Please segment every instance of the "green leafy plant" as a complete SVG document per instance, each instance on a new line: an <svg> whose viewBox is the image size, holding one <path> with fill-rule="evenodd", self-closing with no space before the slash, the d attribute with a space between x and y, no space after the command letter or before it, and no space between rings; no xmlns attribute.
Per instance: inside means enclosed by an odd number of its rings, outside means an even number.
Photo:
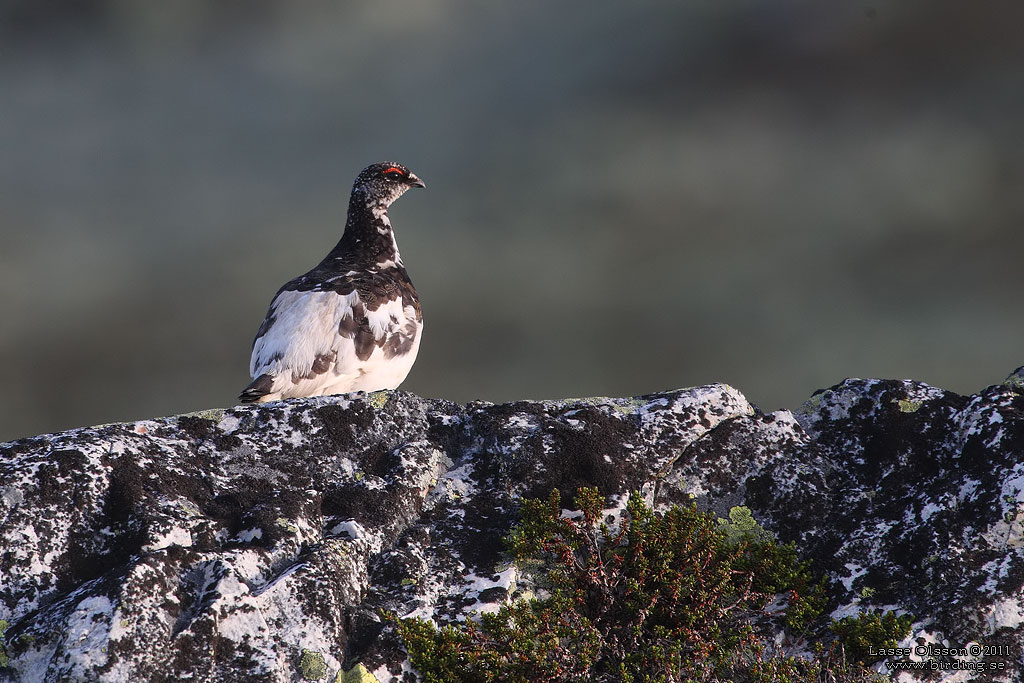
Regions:
<svg viewBox="0 0 1024 683"><path fill-rule="evenodd" d="M840 645L819 649L816 659L788 657L777 652L766 637L782 627L797 635L819 621L827 600L822 584L812 582L808 562L799 562L794 545L781 545L753 520L747 508L734 508L728 522L698 511L693 504L657 514L637 495L630 496L619 528L611 529L603 521L604 498L596 489L582 488L575 497L578 514L562 516L559 491L553 491L547 500L522 500L521 520L505 541L519 567L534 576L538 597L520 600L461 624L438 628L428 621L387 616L401 635L414 665L427 683L482 682L609 681L663 683L724 680L760 682L869 680L873 674L847 661Z"/></svg>
<svg viewBox="0 0 1024 683"><path fill-rule="evenodd" d="M874 612L863 613L855 617L847 617L832 622L829 627L842 644L848 657L855 661L870 665L884 658L880 656L869 655L869 646L873 646L876 650L896 647L900 641L909 634L914 618L911 614L897 615L892 612Z"/></svg>
<svg viewBox="0 0 1024 683"><path fill-rule="evenodd" d="M5 620L0 620L0 668L4 668L8 666L9 662L9 657L6 650L5 643L5 633L10 624Z"/></svg>

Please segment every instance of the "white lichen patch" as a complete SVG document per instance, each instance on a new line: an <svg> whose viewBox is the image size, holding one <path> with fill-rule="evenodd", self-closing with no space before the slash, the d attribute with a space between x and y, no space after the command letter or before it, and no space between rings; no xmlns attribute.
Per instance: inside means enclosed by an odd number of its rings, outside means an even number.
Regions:
<svg viewBox="0 0 1024 683"><path fill-rule="evenodd" d="M416 680L419 674L412 666L410 661L407 659L401 663L401 671L397 677L392 675L387 664L383 665L371 672L375 680L380 683L392 682L393 681Z"/></svg>
<svg viewBox="0 0 1024 683"><path fill-rule="evenodd" d="M981 575L986 577L984 583L977 589L980 594L988 596L995 596L1000 582L1011 578L1013 573L1021 562L1021 557L1016 554L1009 554L986 562L978 571Z"/></svg>
<svg viewBox="0 0 1024 683"><path fill-rule="evenodd" d="M241 422L238 416L232 413L224 412L221 417L217 427L223 434L232 434L240 428Z"/></svg>
<svg viewBox="0 0 1024 683"><path fill-rule="evenodd" d="M1017 629L1024 621L1024 604L1022 604L1022 595L1018 594L997 599L989 609L986 617L989 633L993 634L1002 629Z"/></svg>
<svg viewBox="0 0 1024 683"><path fill-rule="evenodd" d="M90 596L80 601L68 617L65 623L64 664L61 668L63 675L72 680L88 680L89 671L99 668L107 661L107 647L114 615L114 605L107 596Z"/></svg>
<svg viewBox="0 0 1024 683"><path fill-rule="evenodd" d="M678 440L680 449L685 448L722 422L736 417L754 415L754 408L741 393L726 384L715 384L675 392L671 398L663 397L654 398L639 407L637 413L640 419L641 432L649 442L658 442L670 433Z"/></svg>
<svg viewBox="0 0 1024 683"><path fill-rule="evenodd" d="M983 533L983 538L994 547L1005 549L1018 549L1024 547L1024 510L1018 510L1012 517L1008 515L997 521Z"/></svg>
<svg viewBox="0 0 1024 683"><path fill-rule="evenodd" d="M758 438L761 453L760 454L762 462L773 456L776 452L786 446L801 441L804 437L803 430L792 412L787 410L778 410L766 415L764 420L758 425Z"/></svg>
<svg viewBox="0 0 1024 683"><path fill-rule="evenodd" d="M476 596L487 590L496 588L503 589L506 599L498 601L485 602L478 600L462 610L466 613L484 613L497 612L507 601L507 596L511 596L515 590L520 576L517 568L514 564L491 576L482 576L472 573L467 574L464 578L463 592L467 597Z"/></svg>
<svg viewBox="0 0 1024 683"><path fill-rule="evenodd" d="M906 389L907 395L906 401L914 407L914 411L918 410L922 405L942 398L946 393L944 390L922 383L911 380L904 380L903 384Z"/></svg>
<svg viewBox="0 0 1024 683"><path fill-rule="evenodd" d="M480 491L473 477L475 469L473 463L464 463L458 467L448 470L441 474L432 488L425 502L425 506L431 509L438 504L447 504L453 501L463 500L476 495Z"/></svg>
<svg viewBox="0 0 1024 683"><path fill-rule="evenodd" d="M442 564L435 564L427 545L413 545L403 549L402 556L405 573L400 582L404 592L407 596L405 618L419 618L435 621L445 599L457 598L457 602L464 603L469 598L462 579L467 570L465 566L458 557L450 557ZM453 616L449 610L443 610L446 614L446 620ZM463 609L458 618L464 618L466 613Z"/></svg>
<svg viewBox="0 0 1024 683"><path fill-rule="evenodd" d="M24 495L20 489L12 486L6 486L0 489L0 503L6 516L11 509L19 505L24 499Z"/></svg>
<svg viewBox="0 0 1024 683"><path fill-rule="evenodd" d="M854 563L846 563L845 566L849 573L847 576L838 578L848 592L853 591L853 584L856 579L868 572L867 568Z"/></svg>
<svg viewBox="0 0 1024 683"><path fill-rule="evenodd" d="M505 426L510 429L519 429L532 431L538 427L535 420L528 416L514 415L506 419Z"/></svg>
<svg viewBox="0 0 1024 683"><path fill-rule="evenodd" d="M242 530L236 534L232 540L236 542L245 543L250 543L256 540L262 539L263 535L263 529L259 527Z"/></svg>
<svg viewBox="0 0 1024 683"><path fill-rule="evenodd" d="M336 524L327 531L326 535L331 536L337 536L346 535L349 539L354 540L365 538L366 531L364 527L357 521L353 519L347 519Z"/></svg>
<svg viewBox="0 0 1024 683"><path fill-rule="evenodd" d="M943 508L933 502L927 502L920 512L919 514L921 523L927 523L936 514L942 511Z"/></svg>
<svg viewBox="0 0 1024 683"><path fill-rule="evenodd" d="M165 532L159 535L141 549L146 552L151 552L164 549L173 545L184 547L191 547L193 542L192 536L189 530L181 527L176 526Z"/></svg>
<svg viewBox="0 0 1024 683"><path fill-rule="evenodd" d="M292 651L300 652L304 650L321 653L330 669L336 671L340 670L340 663L332 654L336 644L325 629L325 625L310 614L308 608L309 596L305 595L294 580L297 574L292 574L287 578L278 582L254 599L254 604L262 622L268 625L268 638L284 638ZM283 632L279 626L287 625L287 630Z"/></svg>
<svg viewBox="0 0 1024 683"><path fill-rule="evenodd" d="M957 492L957 497L958 501L962 502L973 499L976 495L979 487L981 486L981 482L976 479L969 478L962 481Z"/></svg>

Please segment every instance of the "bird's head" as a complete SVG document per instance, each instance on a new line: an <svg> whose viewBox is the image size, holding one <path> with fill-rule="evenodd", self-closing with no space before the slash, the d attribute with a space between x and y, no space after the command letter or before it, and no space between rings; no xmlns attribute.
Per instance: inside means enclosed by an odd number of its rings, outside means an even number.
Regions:
<svg viewBox="0 0 1024 683"><path fill-rule="evenodd" d="M381 162L370 166L363 170L356 178L353 189L353 198L360 196L371 206L388 206L400 197L404 192L413 187L425 187L424 183L405 166L395 162Z"/></svg>

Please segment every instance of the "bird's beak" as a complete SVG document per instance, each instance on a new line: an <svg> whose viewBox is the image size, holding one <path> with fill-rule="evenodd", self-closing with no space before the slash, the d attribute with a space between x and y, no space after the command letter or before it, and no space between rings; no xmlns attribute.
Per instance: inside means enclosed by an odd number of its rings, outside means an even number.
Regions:
<svg viewBox="0 0 1024 683"><path fill-rule="evenodd" d="M407 178L407 183L410 187L414 187L425 188L426 186L424 182L414 174L410 172Z"/></svg>

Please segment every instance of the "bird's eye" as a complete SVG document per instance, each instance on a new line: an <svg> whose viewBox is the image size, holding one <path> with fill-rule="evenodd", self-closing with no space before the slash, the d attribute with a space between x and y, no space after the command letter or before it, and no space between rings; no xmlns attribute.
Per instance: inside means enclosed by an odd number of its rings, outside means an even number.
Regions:
<svg viewBox="0 0 1024 683"><path fill-rule="evenodd" d="M393 167L384 170L382 175L386 178L390 180L401 180L404 175L400 169Z"/></svg>

